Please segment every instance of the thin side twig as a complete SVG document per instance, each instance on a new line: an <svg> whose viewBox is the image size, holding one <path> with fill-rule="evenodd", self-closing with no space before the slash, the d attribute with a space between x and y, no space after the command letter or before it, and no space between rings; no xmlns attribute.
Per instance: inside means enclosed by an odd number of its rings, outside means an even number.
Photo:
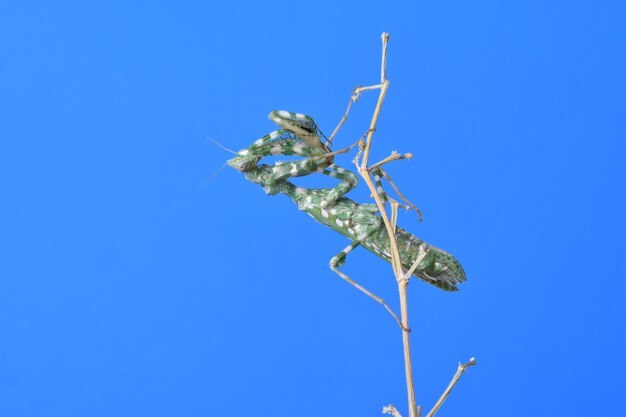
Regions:
<svg viewBox="0 0 626 417"><path fill-rule="evenodd" d="M442 395L433 407L433 409L425 417L430 417L434 416L448 396L460 378L467 368L468 368L477 364L475 358L470 358L470 361L464 364L459 363L455 374L450 383Z"/></svg>

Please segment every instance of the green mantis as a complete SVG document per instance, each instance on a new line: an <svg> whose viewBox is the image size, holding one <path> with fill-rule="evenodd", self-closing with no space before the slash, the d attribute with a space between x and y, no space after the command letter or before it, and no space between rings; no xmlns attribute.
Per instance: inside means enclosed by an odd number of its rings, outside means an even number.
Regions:
<svg viewBox="0 0 626 417"><path fill-rule="evenodd" d="M387 262L391 261L391 243L375 204L359 204L344 196L358 184L356 174L334 164L333 154L327 146L322 143L317 126L310 116L282 111L272 111L268 117L282 128L257 139L250 147L240 150L227 164L243 173L248 180L260 185L268 195L285 194L295 202L299 208L320 223L347 237L352 242L330 260L330 268L344 279L383 305L399 321L383 300L371 293L338 269L345 263L347 255L359 245ZM398 227L395 235L402 262L404 272L408 277L413 276L447 291L457 291L457 285L467 280L459 262L449 253L430 245L408 232ZM340 181L335 187L313 189L296 186L288 179L313 174L318 173L336 178ZM303 160L278 162L272 165L258 163L264 157L278 155L303 156ZM388 199L381 185L382 170L373 170L379 197L384 203Z"/></svg>

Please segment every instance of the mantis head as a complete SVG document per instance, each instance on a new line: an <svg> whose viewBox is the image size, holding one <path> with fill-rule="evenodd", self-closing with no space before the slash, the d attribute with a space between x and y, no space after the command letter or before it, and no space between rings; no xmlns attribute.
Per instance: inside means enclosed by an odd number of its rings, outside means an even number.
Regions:
<svg viewBox="0 0 626 417"><path fill-rule="evenodd" d="M239 151L235 157L227 161L227 164L232 167L245 174L246 179L254 183L261 185L266 193L270 195L273 195L281 192L284 185L284 181L272 181L270 178L273 172L272 167L268 165L257 165L262 156L258 155L252 155L247 148L243 150Z"/></svg>
<svg viewBox="0 0 626 417"><path fill-rule="evenodd" d="M243 149L236 153L235 157L227 161L227 164L241 172L248 172L255 168L262 157L263 156L257 155L252 155L248 149Z"/></svg>

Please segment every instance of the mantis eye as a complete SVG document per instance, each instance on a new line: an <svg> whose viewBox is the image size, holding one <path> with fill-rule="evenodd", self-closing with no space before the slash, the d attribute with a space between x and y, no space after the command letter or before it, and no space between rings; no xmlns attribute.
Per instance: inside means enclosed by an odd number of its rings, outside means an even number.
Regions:
<svg viewBox="0 0 626 417"><path fill-rule="evenodd" d="M441 263L439 262L434 262L433 266L432 267L432 271L435 273L440 273L448 269L448 268Z"/></svg>
<svg viewBox="0 0 626 417"><path fill-rule="evenodd" d="M240 157L236 157L226 162L231 166L241 172L246 171L248 168L248 161L245 159L241 159Z"/></svg>

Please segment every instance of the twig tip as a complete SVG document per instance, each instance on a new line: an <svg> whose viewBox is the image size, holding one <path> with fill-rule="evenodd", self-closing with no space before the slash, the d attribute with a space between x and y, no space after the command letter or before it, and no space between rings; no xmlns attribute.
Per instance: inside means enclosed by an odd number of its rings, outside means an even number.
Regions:
<svg viewBox="0 0 626 417"><path fill-rule="evenodd" d="M459 363L459 367L463 369L464 370L468 368L477 364L477 362L475 358L473 357L472 356L468 362L463 364L461 363Z"/></svg>
<svg viewBox="0 0 626 417"><path fill-rule="evenodd" d="M383 407L382 412L384 414L389 414L395 417L402 417L394 405L390 404L388 405Z"/></svg>

